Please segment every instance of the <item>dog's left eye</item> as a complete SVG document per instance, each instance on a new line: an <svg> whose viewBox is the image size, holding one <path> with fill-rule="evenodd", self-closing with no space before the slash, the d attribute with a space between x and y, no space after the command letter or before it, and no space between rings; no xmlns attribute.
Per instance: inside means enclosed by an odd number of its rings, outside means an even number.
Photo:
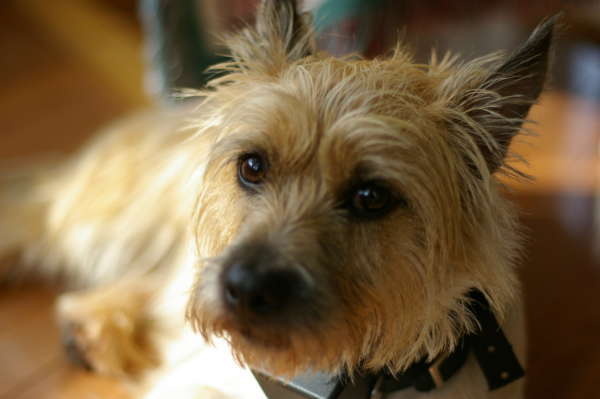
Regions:
<svg viewBox="0 0 600 399"><path fill-rule="evenodd" d="M246 186L255 186L261 184L266 174L266 163L263 158L263 157L255 153L247 154L240 158L238 170L239 181Z"/></svg>
<svg viewBox="0 0 600 399"><path fill-rule="evenodd" d="M351 194L348 205L349 209L355 217L372 218L382 216L392 209L396 202L394 195L386 188L376 183L366 183L354 189Z"/></svg>

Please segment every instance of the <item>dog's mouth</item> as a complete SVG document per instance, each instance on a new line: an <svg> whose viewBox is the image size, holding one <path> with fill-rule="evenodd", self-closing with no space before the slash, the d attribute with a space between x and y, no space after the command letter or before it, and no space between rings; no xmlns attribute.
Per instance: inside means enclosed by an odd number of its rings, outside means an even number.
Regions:
<svg viewBox="0 0 600 399"><path fill-rule="evenodd" d="M227 341L234 356L241 364L254 369L265 370L272 374L292 376L310 369L329 370L338 370L344 362L348 363L348 348L356 347L350 344L349 338L358 336L349 329L332 328L339 325L340 315L334 316L326 302L307 301L303 306L292 306L290 311L279 314L275 317L268 317L246 312L240 312L226 305L221 296L211 297L205 294L212 292L207 290L202 296L203 291L196 291L196 295L188 309L188 318L196 332L209 342L214 338L222 337ZM212 293L220 293L216 289Z"/></svg>
<svg viewBox="0 0 600 399"><path fill-rule="evenodd" d="M266 250L258 251L252 247L243 247L244 251L239 250L208 265L203 269L201 278L188 305L187 317L197 332L210 342L212 337L222 337L228 341L235 358L246 366L267 370L275 374L300 372L313 364L330 368L338 362L338 357L333 355L332 345L326 342L330 335L322 326L328 319L334 302L332 290L326 288L324 283L316 285L310 275L297 265L284 263L275 254L263 260ZM326 359L321 362L323 352L322 348L329 352Z"/></svg>
<svg viewBox="0 0 600 399"><path fill-rule="evenodd" d="M349 354L347 336L339 336L340 342L334 339L337 334L331 334L330 330L324 329L312 324L310 326L296 327L278 325L250 324L234 321L230 323L221 324L222 329L219 335L226 337L234 356L242 364L253 369L265 371L270 374L291 377L305 372L309 370L319 370L336 372L342 368Z"/></svg>
<svg viewBox="0 0 600 399"><path fill-rule="evenodd" d="M279 334L274 332L267 333L259 329L246 327L233 330L233 334L238 334L245 342L248 345L265 350L269 350L282 351L287 349L290 345L290 336L282 333Z"/></svg>
<svg viewBox="0 0 600 399"><path fill-rule="evenodd" d="M265 351L286 351L293 345L293 341L313 336L315 331L319 331L322 319L321 313L312 309L299 307L274 317L260 316L244 313L239 313L223 307L219 323L224 335L228 335L233 343L239 343L243 346Z"/></svg>
<svg viewBox="0 0 600 399"><path fill-rule="evenodd" d="M233 346L240 344L244 347L251 347L257 350L270 351L284 351L291 346L292 333L287 328L267 323L252 322L247 320L240 320L230 315L225 315L219 322L220 328L223 335L228 337Z"/></svg>

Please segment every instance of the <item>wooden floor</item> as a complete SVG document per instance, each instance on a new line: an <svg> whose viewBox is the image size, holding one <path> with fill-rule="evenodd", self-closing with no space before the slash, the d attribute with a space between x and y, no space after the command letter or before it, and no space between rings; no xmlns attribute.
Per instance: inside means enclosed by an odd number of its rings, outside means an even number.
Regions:
<svg viewBox="0 0 600 399"><path fill-rule="evenodd" d="M530 346L528 399L566 399L600 398L600 280L598 208L596 197L599 187L598 143L600 136L600 105L563 93L554 92L548 94L534 112L541 125L536 129L543 133L532 147L522 145L517 148L529 158L532 165L528 171L538 177L537 184L513 184L513 195L524 211L523 221L529 229L528 249L522 272L526 298ZM102 124L148 103L142 92L139 30L134 26L131 8L121 6L124 1L55 0L49 8L40 0L2 0L0 8L0 165L49 153L72 151ZM32 286L19 288L0 288L0 399L47 399L128 398L122 383L71 368L64 359L52 313L53 289ZM115 75L114 60L121 60L128 65Z"/></svg>

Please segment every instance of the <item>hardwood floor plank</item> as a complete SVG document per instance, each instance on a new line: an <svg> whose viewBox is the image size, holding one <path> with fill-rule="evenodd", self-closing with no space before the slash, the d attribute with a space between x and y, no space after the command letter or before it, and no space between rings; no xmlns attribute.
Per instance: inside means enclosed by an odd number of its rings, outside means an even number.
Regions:
<svg viewBox="0 0 600 399"><path fill-rule="evenodd" d="M131 91L141 92L141 88L134 85L141 81L140 75L127 86L119 86L122 82L107 83L113 76L102 72L103 65L95 64L75 47L69 46L48 29L57 27L42 23L30 14L15 11L15 7L27 7L19 0L0 2L0 50L10 57L0 57L0 119L2 123L0 138L0 167L49 153L68 152L76 148L101 126L114 119L141 102ZM68 366L62 350L52 308L54 294L51 290L29 287L7 289L0 285L0 399L34 398L38 399L55 398L67 399L94 398L127 399L126 391L121 382L72 369ZM86 27L79 22L71 24L69 18L77 16L71 13L51 22L63 24L63 30L76 25L80 30ZM61 8L51 9L60 2L37 2L28 5L35 8L47 8L46 12L51 14ZM117 79L131 69L123 68L119 71L112 65ZM140 55L133 52L126 62ZM131 43L125 38L121 49ZM71 35L82 35L81 31L71 31ZM115 22L103 25L109 30ZM89 47L83 50L91 52L98 49ZM78 6L77 1L66 5Z"/></svg>
<svg viewBox="0 0 600 399"><path fill-rule="evenodd" d="M53 293L47 290L36 288L4 288L0 297L0 351L3 361L0 361L0 396L11 390L15 385L19 385L41 367L54 361L60 354L59 340L52 311Z"/></svg>
<svg viewBox="0 0 600 399"><path fill-rule="evenodd" d="M574 235L558 218L529 218L524 221L529 230L527 257L521 268L525 291L529 344L528 375L528 399L546 399L550 390L552 398L565 399L591 398L598 394L583 395L584 391L590 393L597 389L598 374L600 370L600 348L597 344L597 338L600 334L600 307L596 306L600 289L600 262L593 252L596 244L591 235L582 232Z"/></svg>
<svg viewBox="0 0 600 399"><path fill-rule="evenodd" d="M34 376L22 386L20 391L12 393L11 399L118 399L131 399L131 396L126 387L113 379L99 376L89 373L71 368L62 361L56 361L41 372Z"/></svg>
<svg viewBox="0 0 600 399"><path fill-rule="evenodd" d="M505 179L508 183L519 191L531 193L542 192L550 193L560 191L584 195L592 193L600 188L600 103L580 98L561 92L548 92L543 97L539 105L533 107L528 118L537 122L528 126L536 133L535 137L517 137L510 149L527 160L528 165L516 164L518 168L535 177L533 182L522 182Z"/></svg>
<svg viewBox="0 0 600 399"><path fill-rule="evenodd" d="M140 32L132 27L130 22L99 1L87 0L57 0L52 2L52 7L38 0L19 0L17 3L22 14L44 29L56 43L70 53L75 54L94 68L99 78L111 87L115 95L132 107L137 107L149 103L143 89L143 73L142 48Z"/></svg>

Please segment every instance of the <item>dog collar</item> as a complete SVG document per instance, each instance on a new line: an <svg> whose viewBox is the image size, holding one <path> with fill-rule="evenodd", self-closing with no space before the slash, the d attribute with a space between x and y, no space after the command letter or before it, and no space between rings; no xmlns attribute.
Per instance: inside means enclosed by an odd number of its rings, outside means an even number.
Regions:
<svg viewBox="0 0 600 399"><path fill-rule="evenodd" d="M391 374L387 371L371 374L366 374L350 380L342 376L333 377L322 373L305 374L290 381L279 380L254 372L268 399L380 399L391 393L411 387L420 392L427 392L441 387L459 371L465 363L469 354L473 353L482 371L490 390L501 388L524 376L524 372L510 344L499 325L487 300L482 292L474 289L470 291L468 296L470 300L468 306L480 326L477 332L464 335L452 352L440 356L433 361L421 360L413 364L401 374Z"/></svg>

